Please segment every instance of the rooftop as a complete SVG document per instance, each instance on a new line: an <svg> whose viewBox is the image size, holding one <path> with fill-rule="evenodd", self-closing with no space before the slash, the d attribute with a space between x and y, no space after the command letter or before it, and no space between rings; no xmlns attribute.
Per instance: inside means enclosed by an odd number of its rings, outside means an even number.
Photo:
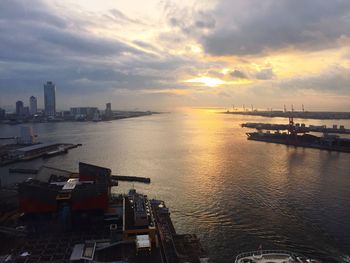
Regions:
<svg viewBox="0 0 350 263"><path fill-rule="evenodd" d="M48 147L52 147L57 145L58 144L50 143L40 143L42 144L37 144L33 145L20 148L16 149L16 151L28 152L31 151L44 148Z"/></svg>

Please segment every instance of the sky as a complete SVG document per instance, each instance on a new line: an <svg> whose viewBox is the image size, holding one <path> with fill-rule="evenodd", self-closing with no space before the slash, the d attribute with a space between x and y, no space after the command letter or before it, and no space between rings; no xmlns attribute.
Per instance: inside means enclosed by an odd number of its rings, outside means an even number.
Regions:
<svg viewBox="0 0 350 263"><path fill-rule="evenodd" d="M220 0L197 1L193 0L149 0L145 1L121 0L0 0L0 107L8 108L15 105L16 100L23 100L28 106L30 95L38 96L39 107L43 107L43 84L49 80L56 84L58 109L67 109L73 106L96 106L104 109L106 102L111 102L114 109L170 110L183 107L240 107L244 104L248 107L282 109L284 105L300 110L303 103L306 110L329 110L350 111L350 0Z"/></svg>

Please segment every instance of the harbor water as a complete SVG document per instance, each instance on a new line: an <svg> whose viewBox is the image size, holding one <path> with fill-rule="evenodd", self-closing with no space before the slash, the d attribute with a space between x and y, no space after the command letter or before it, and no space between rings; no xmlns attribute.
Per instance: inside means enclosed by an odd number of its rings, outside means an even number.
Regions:
<svg viewBox="0 0 350 263"><path fill-rule="evenodd" d="M169 208L174 225L178 233L194 233L198 235L213 262L231 262L237 253L257 249L261 244L264 249L286 249L315 257L327 262L348 262L350 253L350 154L324 151L316 149L298 148L263 142L247 141L245 133L250 131L239 126L244 122L262 122L287 123L287 119L279 118L270 119L262 117L219 114L206 110L189 110L176 113L163 114L105 122L72 122L31 124L40 141L58 143L82 143L83 146L72 150L67 154L47 159L40 159L0 168L1 181L3 185L9 185L24 179L23 175L15 174L8 175L8 167L36 168L43 164L69 170L76 170L78 161L82 161L111 168L114 174L147 177L151 178L152 184L132 183L122 183L113 189L116 192L127 192L131 186L151 197L164 200ZM9 137L19 134L19 125L14 126L0 124L0 137ZM305 120L306 125L335 124L350 128L350 121L341 120L335 121Z"/></svg>

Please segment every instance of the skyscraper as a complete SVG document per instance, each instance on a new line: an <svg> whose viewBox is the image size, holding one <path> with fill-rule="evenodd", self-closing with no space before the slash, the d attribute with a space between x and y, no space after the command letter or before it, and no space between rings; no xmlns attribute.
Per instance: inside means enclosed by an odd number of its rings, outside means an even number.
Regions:
<svg viewBox="0 0 350 263"><path fill-rule="evenodd" d="M5 119L6 114L5 110L0 108L0 120L3 119Z"/></svg>
<svg viewBox="0 0 350 263"><path fill-rule="evenodd" d="M23 102L21 101L17 101L16 104L16 115L19 116L23 115Z"/></svg>
<svg viewBox="0 0 350 263"><path fill-rule="evenodd" d="M45 114L48 116L55 116L56 112L56 88L54 83L50 81L49 81L45 84L44 85L44 98Z"/></svg>
<svg viewBox="0 0 350 263"><path fill-rule="evenodd" d="M30 98L30 114L33 115L37 113L37 101L36 97L32 96Z"/></svg>
<svg viewBox="0 0 350 263"><path fill-rule="evenodd" d="M112 116L111 103L106 103L106 106L105 115L107 119L110 119Z"/></svg>

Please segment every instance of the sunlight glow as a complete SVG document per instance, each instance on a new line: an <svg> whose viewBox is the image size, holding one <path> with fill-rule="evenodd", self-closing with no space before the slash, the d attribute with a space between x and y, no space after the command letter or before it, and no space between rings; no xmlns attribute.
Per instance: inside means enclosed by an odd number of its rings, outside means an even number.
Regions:
<svg viewBox="0 0 350 263"><path fill-rule="evenodd" d="M219 85L225 84L225 81L222 80L217 78L203 77L198 77L193 79L187 80L184 82L191 83L204 84L206 86L211 87L215 87Z"/></svg>

